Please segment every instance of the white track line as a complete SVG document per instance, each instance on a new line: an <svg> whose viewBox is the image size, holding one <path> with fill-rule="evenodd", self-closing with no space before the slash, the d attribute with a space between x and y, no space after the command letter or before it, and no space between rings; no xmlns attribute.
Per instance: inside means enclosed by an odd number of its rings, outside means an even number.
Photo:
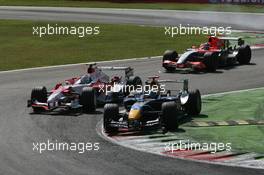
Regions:
<svg viewBox="0 0 264 175"><path fill-rule="evenodd" d="M222 165L232 167L239 167L255 169L263 169L263 167L253 167L249 162L245 164L238 164L231 162L215 162L203 160L191 159L187 159L182 157L178 157L171 155L161 153L159 149L158 148L154 146L154 147L153 151L150 147L146 148L138 147L138 145L130 144L124 144L124 142L120 142L109 137L104 133L103 128L103 124L102 120L97 124L96 129L96 130L99 136L100 136L104 139L114 144L121 146L138 151L144 152L145 153L149 153L159 155L161 156L174 158L187 161L191 161L195 162L213 164ZM239 163L242 163L244 161L239 161Z"/></svg>
<svg viewBox="0 0 264 175"><path fill-rule="evenodd" d="M136 11L149 12L171 12L188 13L207 14L234 14L247 15L264 16L264 14L263 13L259 13L241 12L229 12L211 11L205 11L185 10L176 10L158 9L138 9L120 8L96 8L78 7L54 7L42 6L44 7L38 6L0 6L0 9L9 10L52 10L66 10L74 12L77 11L87 11L85 10L95 11L95 12L99 10L112 10L118 12Z"/></svg>
<svg viewBox="0 0 264 175"><path fill-rule="evenodd" d="M68 64L60 65L49 66L37 67L32 68L18 69L14 70L0 71L0 74L7 73L19 72L28 71L37 70L46 69L61 68L68 67L72 67L82 65L94 63L96 62L85 62L83 63ZM156 59L163 57L161 56L151 56L149 57L134 58L124 59L120 59L105 61L99 61L95 63L110 63L121 62L128 61L139 60ZM252 45L251 48L253 50L264 49L264 47L260 46L258 46ZM253 32L255 31L244 30L234 30L232 31L241 32ZM255 32L259 32L264 33L264 32L260 31L257 31ZM4 5L3 7L5 7Z"/></svg>
<svg viewBox="0 0 264 175"><path fill-rule="evenodd" d="M32 68L18 69L14 70L0 71L0 74L9 73L17 72L30 71L46 69L62 68L71 67L82 65L95 63L110 63L121 62L137 60L157 59L159 59L163 56L152 56L148 57L136 58L124 59L120 59L105 61L101 61L87 62L71 64L58 65L50 66L36 67ZM253 44L252 49L253 50L264 49L263 47L255 47Z"/></svg>
<svg viewBox="0 0 264 175"><path fill-rule="evenodd" d="M237 90L224 92L211 94L202 95L202 99L203 98L214 96L218 96L230 94L238 93L251 91L258 90L264 90L264 87L260 87L258 88L254 88L239 90Z"/></svg>
<svg viewBox="0 0 264 175"><path fill-rule="evenodd" d="M28 71L36 70L47 69L61 68L68 67L72 67L82 65L95 63L95 62L86 62L84 63L67 64L61 65L50 66L38 67L30 68L20 69L4 71L0 71L0 74L7 73L19 72ZM123 62L128 61L139 60L156 59L161 58L161 56L152 56L150 57L135 58L125 59L120 59L105 61L100 61L96 62L97 63L108 63Z"/></svg>

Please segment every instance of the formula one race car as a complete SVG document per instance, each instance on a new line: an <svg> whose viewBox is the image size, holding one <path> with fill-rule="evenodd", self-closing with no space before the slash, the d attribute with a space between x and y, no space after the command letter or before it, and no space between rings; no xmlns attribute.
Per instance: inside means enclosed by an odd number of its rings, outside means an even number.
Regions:
<svg viewBox="0 0 264 175"><path fill-rule="evenodd" d="M104 129L106 133L111 133L118 132L120 128L125 128L129 131L134 131L141 130L154 127L155 129L160 128L165 131L178 129L179 121L182 117L185 117L199 114L201 110L201 96L199 90L191 91L188 90L188 80L179 81L173 80L157 80L158 77L152 77L152 79L145 83L150 84L153 88L153 84L159 87L155 89L160 89L163 83L183 83L183 88L180 90L176 90L176 95L171 95L173 90L164 90L163 92L160 90L156 91L152 91L148 94L144 93L132 93L124 99L124 105L125 109L123 112L119 111L119 105L112 103L106 104L104 107L104 114L103 123Z"/></svg>
<svg viewBox="0 0 264 175"><path fill-rule="evenodd" d="M77 109L81 108L87 112L92 112L96 110L97 104L103 104L111 102L116 102L114 103L122 102L124 97L130 93L125 89L126 85L133 86L142 85L142 80L138 77L133 75L133 69L129 67L97 67L96 64L90 64L85 75L79 77L66 80L62 83L59 83L48 93L46 87L37 87L32 90L31 94L31 98L28 102L28 107L32 107L34 112L53 111L58 108L63 109ZM102 70L125 70L125 77L119 76L113 76L110 80L109 76L102 72Z"/></svg>
<svg viewBox="0 0 264 175"><path fill-rule="evenodd" d="M251 59L251 49L249 45L245 45L244 42L241 38L225 37L218 37L210 36L207 43L201 44L199 48L195 48L193 45L193 48L189 49L180 56L179 57L177 51L168 50L164 52L162 66L168 71L183 70L190 69L196 71L203 71L214 72L220 66L228 66L236 64L237 62L240 64L249 64Z"/></svg>

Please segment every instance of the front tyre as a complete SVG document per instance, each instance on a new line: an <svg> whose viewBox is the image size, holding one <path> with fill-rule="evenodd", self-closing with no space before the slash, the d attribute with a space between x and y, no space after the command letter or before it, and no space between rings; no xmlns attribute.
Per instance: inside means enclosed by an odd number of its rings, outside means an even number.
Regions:
<svg viewBox="0 0 264 175"><path fill-rule="evenodd" d="M178 113L177 106L175 102L173 101L169 102L164 102L162 105L162 118L163 124L166 130L174 130L178 128L179 124L177 113Z"/></svg>
<svg viewBox="0 0 264 175"><path fill-rule="evenodd" d="M178 57L178 53L176 51L172 50L166 50L163 55L163 62L167 60L176 62Z"/></svg>
<svg viewBox="0 0 264 175"><path fill-rule="evenodd" d="M47 102L47 91L46 87L36 87L32 90L31 95L31 102L38 101L36 102L45 103ZM34 107L32 106L34 112L37 113L42 111L45 109L38 107Z"/></svg>
<svg viewBox="0 0 264 175"><path fill-rule="evenodd" d="M87 87L83 88L80 98L80 103L83 107L83 110L86 112L95 112L96 108L97 99L96 98L96 94L95 90L91 87Z"/></svg>
<svg viewBox="0 0 264 175"><path fill-rule="evenodd" d="M117 120L119 112L119 108L117 104L109 103L105 105L104 108L103 125L104 129L106 133L110 133L117 132L119 128L113 127L110 125L112 120Z"/></svg>
<svg viewBox="0 0 264 175"><path fill-rule="evenodd" d="M176 68L174 67L169 67L164 64L164 61L168 61L166 60L170 61L177 62L178 54L176 51L172 50L166 50L163 55L163 66L167 71L171 72L176 70Z"/></svg>
<svg viewBox="0 0 264 175"><path fill-rule="evenodd" d="M189 98L186 104L185 103L185 108L188 115L199 115L201 111L202 106L201 99L201 95L199 90L197 88L195 91L191 91L189 94Z"/></svg>

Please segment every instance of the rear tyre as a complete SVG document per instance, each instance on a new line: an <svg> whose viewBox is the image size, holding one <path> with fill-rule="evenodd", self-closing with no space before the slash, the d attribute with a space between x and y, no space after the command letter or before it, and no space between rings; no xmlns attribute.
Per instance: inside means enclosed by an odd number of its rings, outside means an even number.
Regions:
<svg viewBox="0 0 264 175"><path fill-rule="evenodd" d="M186 104L185 105L186 111L188 115L199 115L201 111L202 106L201 101L201 95L199 90L197 88L195 91L191 91L189 94L189 98Z"/></svg>
<svg viewBox="0 0 264 175"><path fill-rule="evenodd" d="M83 88L80 98L80 103L83 107L83 110L86 112L94 112L96 109L96 104L97 100L96 98L96 94L95 90L91 87L86 87L84 88Z"/></svg>
<svg viewBox="0 0 264 175"><path fill-rule="evenodd" d="M173 61L176 62L178 57L178 53L176 51L172 50L166 50L163 55L163 62L167 60L169 61ZM174 71L177 69L173 67L168 67L164 65L162 66L168 71Z"/></svg>
<svg viewBox="0 0 264 175"><path fill-rule="evenodd" d="M251 49L249 45L245 45L241 46L238 50L238 53L236 57L237 57L237 62L238 60L239 64L243 65L244 64L249 64L251 60L251 54L252 56L251 51Z"/></svg>
<svg viewBox="0 0 264 175"><path fill-rule="evenodd" d="M142 88L142 81L140 77L136 76L133 76L129 77L129 78L126 83L125 93L124 92L125 96L126 96L130 94L130 91L135 90L139 87L137 86L141 86Z"/></svg>
<svg viewBox="0 0 264 175"><path fill-rule="evenodd" d="M31 102L37 101L41 103L46 103L47 101L47 91L46 87L37 87L33 89L31 93ZM34 112L37 112L35 113L43 111L45 109L38 107L32 107Z"/></svg>
<svg viewBox="0 0 264 175"><path fill-rule="evenodd" d="M120 103L119 94L118 92L113 92L111 91L107 93L107 95L109 99L107 102L108 103Z"/></svg>
<svg viewBox="0 0 264 175"><path fill-rule="evenodd" d="M167 60L172 61L178 61L176 60L178 57L178 53L176 51L172 50L166 50L163 55L163 61Z"/></svg>
<svg viewBox="0 0 264 175"><path fill-rule="evenodd" d="M117 104L109 103L104 106L104 110L103 123L104 129L106 133L111 133L119 131L117 130L119 129L115 127L111 127L110 125L112 120L116 120L118 119L119 109L118 105Z"/></svg>
<svg viewBox="0 0 264 175"><path fill-rule="evenodd" d="M168 72L172 72L176 70L176 68L174 67L170 67L164 66L164 67Z"/></svg>
<svg viewBox="0 0 264 175"><path fill-rule="evenodd" d="M174 130L178 128L179 124L178 118L177 114L178 112L176 103L173 101L171 102L164 102L162 105L162 118L163 124L166 130Z"/></svg>
<svg viewBox="0 0 264 175"><path fill-rule="evenodd" d="M204 59L203 63L205 64L206 68L207 71L210 72L215 72L217 68L219 63L218 58L218 53L214 52L206 52L204 55Z"/></svg>

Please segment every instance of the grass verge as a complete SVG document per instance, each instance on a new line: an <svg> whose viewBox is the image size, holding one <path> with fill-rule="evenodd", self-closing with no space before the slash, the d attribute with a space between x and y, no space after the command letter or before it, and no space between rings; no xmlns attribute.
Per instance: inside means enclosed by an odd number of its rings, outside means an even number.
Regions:
<svg viewBox="0 0 264 175"><path fill-rule="evenodd" d="M226 120L247 119L251 119L264 120L264 89L259 90L255 90L251 91L228 94L219 96L213 96L203 99L203 107L202 114L208 115L208 117L195 118L195 120L200 121L221 121ZM240 126L232 126L210 127L199 127L195 128L185 127L183 128L187 131L182 135L186 135L191 137L195 140L205 142L232 143L232 150L256 152L264 154L264 125L255 126L243 125Z"/></svg>
<svg viewBox="0 0 264 175"><path fill-rule="evenodd" d="M100 26L100 34L96 35L79 38L78 35L47 35L40 38L36 35L33 35L33 26L47 26L46 22L19 21L15 20L0 20L0 51L0 71L7 70L34 67L43 66L67 64L85 62L92 62L105 60L120 59L161 55L162 55L165 49L176 49L180 52L193 45L193 44L197 45L206 40L206 37L198 35L193 35L179 36L172 38L164 35L164 28L156 27L148 27L128 25L99 24L79 23L56 23L49 22L50 25L65 26L76 26Z"/></svg>
<svg viewBox="0 0 264 175"><path fill-rule="evenodd" d="M258 44L264 44L264 33L260 33L248 32L232 32L232 36L235 37L241 37L245 40L247 44L253 45Z"/></svg>
<svg viewBox="0 0 264 175"><path fill-rule="evenodd" d="M81 1L83 0L27 0L0 0L0 5L23 6L46 6L69 7L79 7L102 8L118 8L141 9L157 9L180 10L184 10L207 11L213 11L236 12L242 12L263 13L264 11L263 6L261 5L241 5L219 4L210 4L188 3L118 3L104 2L100 2L93 0Z"/></svg>

